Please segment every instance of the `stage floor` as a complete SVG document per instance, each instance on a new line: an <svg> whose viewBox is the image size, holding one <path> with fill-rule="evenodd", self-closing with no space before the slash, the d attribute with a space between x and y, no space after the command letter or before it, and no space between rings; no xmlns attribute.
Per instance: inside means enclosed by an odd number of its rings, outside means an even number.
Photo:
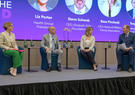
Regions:
<svg viewBox="0 0 135 95"><path fill-rule="evenodd" d="M27 84L32 83L40 83L57 82L66 81L79 80L96 79L112 78L125 77L130 77L135 76L135 72L130 73L126 72L128 71L116 72L116 66L112 65L108 66L112 69L108 70L104 70L100 68L104 66L103 65L99 65L98 67L98 71L88 70L78 70L76 66L74 69L70 70L63 69L62 72L55 71L47 72L39 69L41 68L37 67L39 68L35 67L31 69L38 70L38 72L26 72L26 70L23 70L23 73L19 75L16 76L18 77L14 77L9 75L0 75L0 86L9 85Z"/></svg>

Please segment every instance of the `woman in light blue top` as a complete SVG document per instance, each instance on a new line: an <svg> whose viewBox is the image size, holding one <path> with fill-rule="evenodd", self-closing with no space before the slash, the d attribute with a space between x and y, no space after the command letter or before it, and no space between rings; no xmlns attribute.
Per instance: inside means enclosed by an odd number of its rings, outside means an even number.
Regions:
<svg viewBox="0 0 135 95"><path fill-rule="evenodd" d="M89 61L90 65L92 63L94 70L95 71L97 71L97 66L95 62L94 57L92 55L94 51L95 42L95 38L93 35L92 37L93 29L92 27L87 27L85 32L85 36L84 34L81 39L80 46L81 47L80 50L81 55L82 55L85 60Z"/></svg>
<svg viewBox="0 0 135 95"><path fill-rule="evenodd" d="M52 8L47 5L48 0L37 0L32 6L36 9L40 11L50 11Z"/></svg>

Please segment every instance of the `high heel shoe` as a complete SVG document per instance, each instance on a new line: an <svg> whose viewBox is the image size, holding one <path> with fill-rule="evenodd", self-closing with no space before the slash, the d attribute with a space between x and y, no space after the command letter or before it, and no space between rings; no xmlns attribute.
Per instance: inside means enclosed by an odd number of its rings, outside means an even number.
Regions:
<svg viewBox="0 0 135 95"><path fill-rule="evenodd" d="M13 69L12 66L9 70L10 75L13 76Z"/></svg>
<svg viewBox="0 0 135 95"><path fill-rule="evenodd" d="M95 65L96 68L94 68L94 71L98 71L97 67L99 66Z"/></svg>
<svg viewBox="0 0 135 95"><path fill-rule="evenodd" d="M11 75L15 77L16 75L15 70L14 72L15 69L11 67L9 70L10 74Z"/></svg>
<svg viewBox="0 0 135 95"><path fill-rule="evenodd" d="M97 67L98 67L97 63L96 66Z"/></svg>
<svg viewBox="0 0 135 95"><path fill-rule="evenodd" d="M96 69L98 68L94 69L94 71L99 71Z"/></svg>
<svg viewBox="0 0 135 95"><path fill-rule="evenodd" d="M14 68L13 73L14 76L18 75L17 74L17 70L18 69Z"/></svg>

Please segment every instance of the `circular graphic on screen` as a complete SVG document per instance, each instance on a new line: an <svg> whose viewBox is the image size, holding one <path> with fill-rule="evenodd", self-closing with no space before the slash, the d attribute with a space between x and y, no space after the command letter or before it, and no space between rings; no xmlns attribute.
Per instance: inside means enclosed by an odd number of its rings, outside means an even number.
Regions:
<svg viewBox="0 0 135 95"><path fill-rule="evenodd" d="M53 10L56 6L58 2L58 0L28 0L29 4L35 9L39 11L41 11L45 12Z"/></svg>
<svg viewBox="0 0 135 95"><path fill-rule="evenodd" d="M88 12L91 8L92 4L92 0L65 0L67 6L70 11L78 15L82 15Z"/></svg>
<svg viewBox="0 0 135 95"><path fill-rule="evenodd" d="M121 5L121 0L98 0L98 6L102 14L108 17L114 17L118 15L121 9L122 3Z"/></svg>
<svg viewBox="0 0 135 95"><path fill-rule="evenodd" d="M130 16L131 17L133 18L131 19L135 19L135 0L127 0L126 4L126 8L128 13Z"/></svg>

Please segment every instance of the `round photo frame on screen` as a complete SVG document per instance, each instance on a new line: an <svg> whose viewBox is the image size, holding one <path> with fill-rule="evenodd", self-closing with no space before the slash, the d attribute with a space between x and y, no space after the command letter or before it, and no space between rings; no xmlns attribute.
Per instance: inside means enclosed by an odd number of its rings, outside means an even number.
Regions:
<svg viewBox="0 0 135 95"><path fill-rule="evenodd" d="M98 0L98 5L99 9L104 16L109 17L113 17L117 16L120 12L121 10L122 4L121 0Z"/></svg>
<svg viewBox="0 0 135 95"><path fill-rule="evenodd" d="M36 10L44 12L47 12L52 10L57 6L58 2L58 0L28 0L29 4Z"/></svg>
<svg viewBox="0 0 135 95"><path fill-rule="evenodd" d="M65 0L66 5L69 10L73 13L77 15L81 15L86 14L89 10L90 12L90 8L91 10L93 0Z"/></svg>
<svg viewBox="0 0 135 95"><path fill-rule="evenodd" d="M127 0L126 3L126 8L127 12L131 18L135 20L135 0Z"/></svg>

